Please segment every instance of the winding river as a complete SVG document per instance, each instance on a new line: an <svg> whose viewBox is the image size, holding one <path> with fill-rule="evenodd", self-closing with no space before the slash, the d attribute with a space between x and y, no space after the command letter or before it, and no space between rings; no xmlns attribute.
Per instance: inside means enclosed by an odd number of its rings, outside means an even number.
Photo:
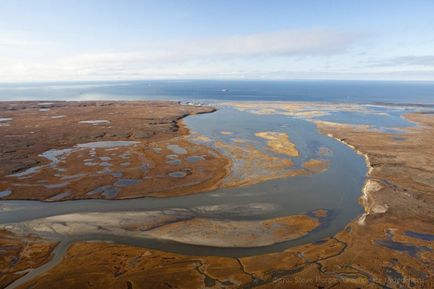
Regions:
<svg viewBox="0 0 434 289"><path fill-rule="evenodd" d="M321 220L321 225L303 237L263 247L245 248L225 248L189 245L175 242L113 235L109 233L62 235L54 233L46 233L41 236L60 241L50 262L36 269L32 270L22 278L12 284L7 288L14 288L56 265L61 259L70 244L76 241L91 240L100 240L156 249L184 254L231 256L236 257L262 254L281 251L289 247L312 242L316 242L333 235L340 231L351 221L364 211L358 202L365 179L367 169L363 158L350 148L332 138L320 134L313 123L303 120L281 115L260 115L239 111L227 106L214 113L186 117L185 122L192 132L201 134L209 138L230 142L232 138L252 139L257 131L276 131L286 133L298 149L300 156L291 158L296 169L309 159L321 157L329 161L329 169L320 173L269 180L258 184L237 188L223 189L186 196L166 198L146 198L123 200L84 200L53 202L27 201L0 201L0 225L5 226L14 223L21 223L47 217L73 213L98 212L137 212L173 209L184 209L196 216L211 217L216 219L253 220L300 214L311 214L314 210L325 209L329 211L329 215ZM224 209L220 212L216 210L211 213L195 209L197 207L216 206ZM248 210L250 204L268 206L269 210ZM327 148L330 153L320 156L320 148ZM247 208L248 213L239 209L231 211L230 208ZM222 134L221 131L230 131L231 135Z"/></svg>

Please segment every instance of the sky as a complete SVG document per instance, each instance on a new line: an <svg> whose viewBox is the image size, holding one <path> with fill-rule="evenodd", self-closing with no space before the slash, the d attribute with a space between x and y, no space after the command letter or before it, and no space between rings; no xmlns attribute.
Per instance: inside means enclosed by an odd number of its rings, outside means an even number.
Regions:
<svg viewBox="0 0 434 289"><path fill-rule="evenodd" d="M108 0L0 0L0 82L14 82L72 80L187 79L350 79L373 80L434 80L434 1L430 0L374 0L347 0L343 1L325 0L296 1L217 0L178 1L164 0L147 1L133 0L114 1Z"/></svg>

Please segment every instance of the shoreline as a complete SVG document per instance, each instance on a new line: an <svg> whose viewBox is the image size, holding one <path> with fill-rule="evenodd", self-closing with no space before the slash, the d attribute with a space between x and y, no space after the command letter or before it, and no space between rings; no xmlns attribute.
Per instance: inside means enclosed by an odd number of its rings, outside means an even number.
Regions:
<svg viewBox="0 0 434 289"><path fill-rule="evenodd" d="M362 205L365 211L359 218L357 222L360 225L366 225L365 221L367 216L371 214L372 206L369 205L369 199L371 193L377 191L371 188L371 184L372 180L369 179L374 168L371 166L368 154L360 151L354 146L337 137L330 133L327 133L326 135L342 143L350 148L363 157L368 170L366 174L364 186L362 188L362 194L359 198L359 201Z"/></svg>
<svg viewBox="0 0 434 289"><path fill-rule="evenodd" d="M124 199L146 197L163 197L192 194L216 189L220 182L228 173L227 169L229 160L216 151L205 146L191 143L188 139L190 133L184 122L186 116L215 112L216 108L208 106L185 105L175 101L106 101L60 102L44 103L44 107L49 107L47 111L40 112L38 102L7 102L0 105L0 114L9 117L8 125L0 127L1 132L6 137L0 138L0 152L2 165L0 169L0 191L12 191L1 200L38 200L48 202L67 200L94 199ZM172 148L182 150L177 162L184 162L176 167L165 159L166 154L173 154ZM209 155L201 164L190 162L186 159L195 155ZM136 179L133 185L112 186L120 179ZM98 143L111 143L110 148L98 147ZM116 146L116 142L127 142L135 145ZM107 194L103 191L90 194L93 190L104 189L105 185ZM95 145L81 148L78 144L84 143ZM152 182L145 179L144 174L147 178L158 176ZM172 177L170 173L177 170L186 170L177 172ZM27 182L22 186L14 186L18 183ZM100 120L89 122L90 118ZM207 153L212 150L212 155ZM161 176L166 179L165 183Z"/></svg>
<svg viewBox="0 0 434 289"><path fill-rule="evenodd" d="M341 289L356 284L362 286L378 286L386 288L394 288L415 280L425 287L430 282L431 272L425 265L432 255L432 251L424 250L431 245L428 241L405 235L408 230L415 232L430 232L429 215L424 218L413 212L415 208L423 215L424 210L416 206L418 200L408 201L397 198L397 194L409 194L418 189L418 180L429 175L429 160L417 167L426 175L419 175L414 166L421 157L429 158L429 138L432 132L433 122L430 116L412 115L418 125L407 130L418 134L407 136L404 140L409 154L402 155L403 151L399 149L400 140L393 139L389 134L376 131L362 131L350 126L334 127L330 124L316 127L320 133L343 144L362 157L367 169L358 202L364 208L364 213L348 223L344 229L331 237L319 241L291 247L279 252L236 258L237 266L228 266L235 258L210 256L193 256L125 245L110 244L98 242L79 242L70 248L60 264L42 276L37 276L32 281L36 288L43 288L52 281L69 273L79 275L86 281L93 275L83 271L77 264L82 264L86 257L76 253L85 254L92 251L101 252L100 256L118 265L122 257L102 253L104 248L111 248L121 250L133 258L141 253L145 263L151 255L162 273L156 275L156 282L169 281L178 284L176 280L188 280L199 286L211 276L219 284L226 284L227 280L231 280L230 288L265 286L264 288L272 288L284 281L299 287L301 282L307 282L318 287L331 280ZM129 271L124 268L128 274L113 278L109 270L104 276L104 281L119 285L120 280L139 286L141 271ZM171 261L167 260L168 255L175 260L184 260L185 264L194 264L199 277L196 281L185 275L185 265L172 270ZM428 280L415 279L414 271L426 274ZM217 265L226 267L226 273L219 275L215 269ZM397 280L389 276L391 270L400 276ZM105 272L103 268L89 266L98 272ZM408 175L417 179L401 180ZM196 285L188 285L181 288L196 288ZM428 124L425 131L420 129L423 124ZM402 211L403 206L409 206L408 211ZM389 186L388 181L399 188ZM377 196L373 194L381 190Z"/></svg>

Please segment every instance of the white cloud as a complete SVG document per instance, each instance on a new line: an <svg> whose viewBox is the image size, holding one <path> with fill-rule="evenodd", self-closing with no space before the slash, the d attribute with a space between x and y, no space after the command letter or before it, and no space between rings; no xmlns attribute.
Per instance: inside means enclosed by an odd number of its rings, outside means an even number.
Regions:
<svg viewBox="0 0 434 289"><path fill-rule="evenodd" d="M236 71L244 70L258 59L266 62L270 59L278 57L302 57L330 55L340 53L348 49L360 37L345 32L323 29L313 29L311 30L288 30L275 32L210 39L198 39L184 42L168 43L164 46L139 51L87 53L59 57L54 59L52 55L60 55L58 51L54 53L48 48L46 58L40 58L41 50L35 59L28 55L31 51L31 42L3 39L3 43L8 43L12 45L21 45L26 47L26 58L19 55L7 56L0 60L0 76L3 81L8 81L56 79L72 80L77 79L114 79L166 77L178 77L184 75L210 77L217 75L236 75ZM234 69L233 63L243 66Z"/></svg>
<svg viewBox="0 0 434 289"><path fill-rule="evenodd" d="M368 64L368 66L375 67L394 67L413 66L426 67L430 67L434 68L434 55L412 55L408 56L401 56L388 59L384 60L372 61Z"/></svg>
<svg viewBox="0 0 434 289"><path fill-rule="evenodd" d="M344 51L356 40L355 36L348 33L330 30L319 29L305 31L297 30L290 30L268 33L256 34L244 36L235 36L224 38L195 40L184 42L173 43L167 46L160 47L157 49L137 52L83 54L78 56L76 60L85 62L90 61L100 62L111 61L146 61L155 62L165 60L188 60L206 57L245 57L263 55L267 56L286 55L306 55L329 54Z"/></svg>
<svg viewBox="0 0 434 289"><path fill-rule="evenodd" d="M421 56L404 56L385 58L378 57L368 63L365 58L373 55L368 53L358 57L352 48L361 42L363 35L323 29L290 30L267 33L211 39L199 39L181 42L169 42L162 46L133 51L80 53L69 55L65 55L58 51L52 52L53 44L35 41L3 40L3 44L22 48L28 53L24 56L16 55L10 58L7 54L0 55L0 81L65 80L151 79L156 78L249 78L282 79L294 78L315 79L417 79L434 80L434 57L429 55ZM32 48L39 47L38 57L30 55ZM42 59L40 49L44 49L45 44L47 56Z"/></svg>

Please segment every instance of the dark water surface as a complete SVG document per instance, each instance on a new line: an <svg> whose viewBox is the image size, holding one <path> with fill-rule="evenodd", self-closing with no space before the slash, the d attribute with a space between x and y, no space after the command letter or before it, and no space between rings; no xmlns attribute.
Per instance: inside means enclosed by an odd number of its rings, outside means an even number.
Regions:
<svg viewBox="0 0 434 289"><path fill-rule="evenodd" d="M100 99L123 100L154 99L166 99L190 101L255 100L267 101L316 101L339 102L366 103L377 102L434 104L434 82L374 81L301 80L281 81L250 81L220 80L154 80L152 81L125 81L91 82L16 83L6 84L0 84L0 100L6 101L19 100L95 100Z"/></svg>

